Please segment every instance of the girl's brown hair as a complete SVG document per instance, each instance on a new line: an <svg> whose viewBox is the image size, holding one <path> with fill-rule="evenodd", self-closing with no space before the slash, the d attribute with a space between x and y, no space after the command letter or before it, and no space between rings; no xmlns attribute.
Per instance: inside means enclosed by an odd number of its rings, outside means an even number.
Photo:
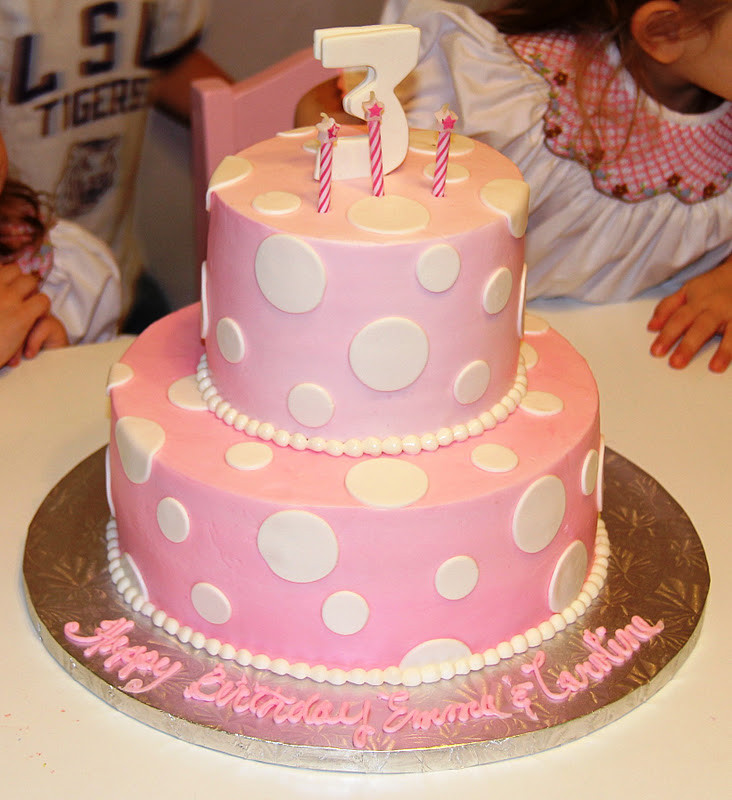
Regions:
<svg viewBox="0 0 732 800"><path fill-rule="evenodd" d="M584 46L603 47L613 40L618 45L624 66L642 83L642 75L638 75L639 53L631 33L631 22L635 11L648 0L508 0L495 10L484 12L483 16L505 34L515 34L560 31L575 35ZM698 30L700 26L711 28L719 13L730 6L728 0L677 0L684 28L681 34Z"/></svg>
<svg viewBox="0 0 732 800"><path fill-rule="evenodd" d="M610 156L603 148L602 138L597 129L605 115L602 101L599 107L590 108L584 100L584 84L587 71L593 60L613 42L617 45L621 58L619 68L626 68L641 88L648 89L641 49L632 36L631 25L634 13L648 0L509 0L494 10L481 15L506 35L540 33L554 31L575 36L578 44L575 57L575 93L585 120L585 130L596 143L592 150ZM685 36L696 32L701 28L711 29L720 13L731 6L728 0L676 0L681 14L680 27L665 32L659 28L659 34ZM626 142L630 136L633 122L626 132Z"/></svg>
<svg viewBox="0 0 732 800"><path fill-rule="evenodd" d="M506 34L533 33L551 30L558 30L579 35L583 34L629 36L631 19L635 11L648 0L508 0L492 11L483 12L483 16ZM708 25L729 3L725 0L677 0L677 4L684 15L689 26Z"/></svg>
<svg viewBox="0 0 732 800"><path fill-rule="evenodd" d="M35 252L41 247L46 233L53 223L53 213L48 199L20 181L8 177L0 194L0 262L4 263L27 251Z"/></svg>

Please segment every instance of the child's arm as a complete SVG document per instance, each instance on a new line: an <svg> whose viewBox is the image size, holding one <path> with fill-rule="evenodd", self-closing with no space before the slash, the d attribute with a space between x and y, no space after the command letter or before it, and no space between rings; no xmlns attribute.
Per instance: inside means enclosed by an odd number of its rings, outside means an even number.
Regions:
<svg viewBox="0 0 732 800"><path fill-rule="evenodd" d="M36 323L48 314L50 302L46 296L38 292L38 282L36 277L24 274L16 264L0 265L0 367L8 364L15 365L19 362L21 353L27 338Z"/></svg>
<svg viewBox="0 0 732 800"><path fill-rule="evenodd" d="M339 77L334 77L314 87L301 97L296 107L294 123L296 128L315 124L321 121L321 112L325 112L339 123L344 124L363 124L363 120L354 117L345 112L342 105L343 95Z"/></svg>
<svg viewBox="0 0 732 800"><path fill-rule="evenodd" d="M659 332L651 347L651 353L656 356L665 356L678 341L669 361L671 367L684 368L704 344L715 335L721 334L721 341L709 364L710 370L722 373L732 361L732 255L717 267L689 281L678 291L662 300L656 307L648 326L649 330Z"/></svg>
<svg viewBox="0 0 732 800"><path fill-rule="evenodd" d="M152 102L156 107L179 121L186 122L190 119L191 105L191 84L193 80L210 77L219 77L230 83L232 78L209 57L200 50L195 50L170 69L157 77L153 86Z"/></svg>

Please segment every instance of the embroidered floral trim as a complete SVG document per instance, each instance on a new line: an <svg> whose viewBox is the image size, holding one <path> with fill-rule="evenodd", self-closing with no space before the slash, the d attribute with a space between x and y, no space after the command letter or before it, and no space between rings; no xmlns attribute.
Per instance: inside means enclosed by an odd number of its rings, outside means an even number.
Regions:
<svg viewBox="0 0 732 800"><path fill-rule="evenodd" d="M549 99L544 119L545 144L555 155L576 161L587 168L598 191L626 202L639 202L668 192L686 205L701 202L724 193L732 183L732 107L719 115L710 114L709 122L687 123L659 116L650 103L636 105L635 88L626 72L616 70L609 53L588 65L583 84L584 117L577 99L574 60L576 45L573 38L565 34L510 36L508 42L518 56L548 82Z"/></svg>

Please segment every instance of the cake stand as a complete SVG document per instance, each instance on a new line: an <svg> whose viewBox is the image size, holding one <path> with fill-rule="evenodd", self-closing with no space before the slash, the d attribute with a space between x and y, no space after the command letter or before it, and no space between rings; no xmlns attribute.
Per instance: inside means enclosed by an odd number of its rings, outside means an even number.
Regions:
<svg viewBox="0 0 732 800"><path fill-rule="evenodd" d="M653 478L615 452L606 450L603 517L610 537L611 557L606 585L583 617L551 640L477 672L415 687L321 684L240 665L186 645L125 604L108 574L105 531L109 516L105 490L104 450L98 451L79 464L48 495L30 525L22 570L29 612L45 648L72 677L117 710L180 739L248 759L303 768L358 772L398 773L462 768L534 753L575 740L621 717L659 691L683 664L698 639L710 578L703 547L685 512Z"/></svg>

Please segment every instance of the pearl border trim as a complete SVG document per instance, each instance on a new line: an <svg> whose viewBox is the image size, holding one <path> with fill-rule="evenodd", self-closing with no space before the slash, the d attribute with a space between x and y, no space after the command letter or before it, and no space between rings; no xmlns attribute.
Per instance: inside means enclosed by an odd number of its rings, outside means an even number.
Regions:
<svg viewBox="0 0 732 800"><path fill-rule="evenodd" d="M447 662L403 669L395 665L384 669L355 669L351 670L329 669L323 665L312 666L303 662L291 664L284 658L272 659L263 654L253 654L245 649L236 650L233 646L195 631L189 626L184 626L148 601L136 586L135 578L126 574L119 543L116 521L113 517L107 524L106 533L109 572L118 591L133 610L151 618L153 624L186 644L228 661L300 679L308 678L317 682L338 685L346 684L378 686L384 684L412 687L470 673L498 663L552 638L583 615L600 592L607 578L610 548L608 535L603 520L598 516L594 561L592 569L577 598L566 608L523 634L519 634L481 653L475 653L456 662Z"/></svg>
<svg viewBox="0 0 732 800"><path fill-rule="evenodd" d="M333 456L345 455L351 457L409 454L414 456L422 451L434 451L441 447L481 435L506 419L521 403L527 392L528 382L524 358L520 354L515 383L506 395L489 410L464 423L420 435L391 436L381 439L373 435L362 439L353 438L345 441L320 437L310 437L300 432L293 433L277 428L272 424L254 419L236 409L218 393L209 370L207 357L204 352L199 362L196 375L196 381L202 398L209 410L228 425L251 436L300 451L325 452Z"/></svg>

